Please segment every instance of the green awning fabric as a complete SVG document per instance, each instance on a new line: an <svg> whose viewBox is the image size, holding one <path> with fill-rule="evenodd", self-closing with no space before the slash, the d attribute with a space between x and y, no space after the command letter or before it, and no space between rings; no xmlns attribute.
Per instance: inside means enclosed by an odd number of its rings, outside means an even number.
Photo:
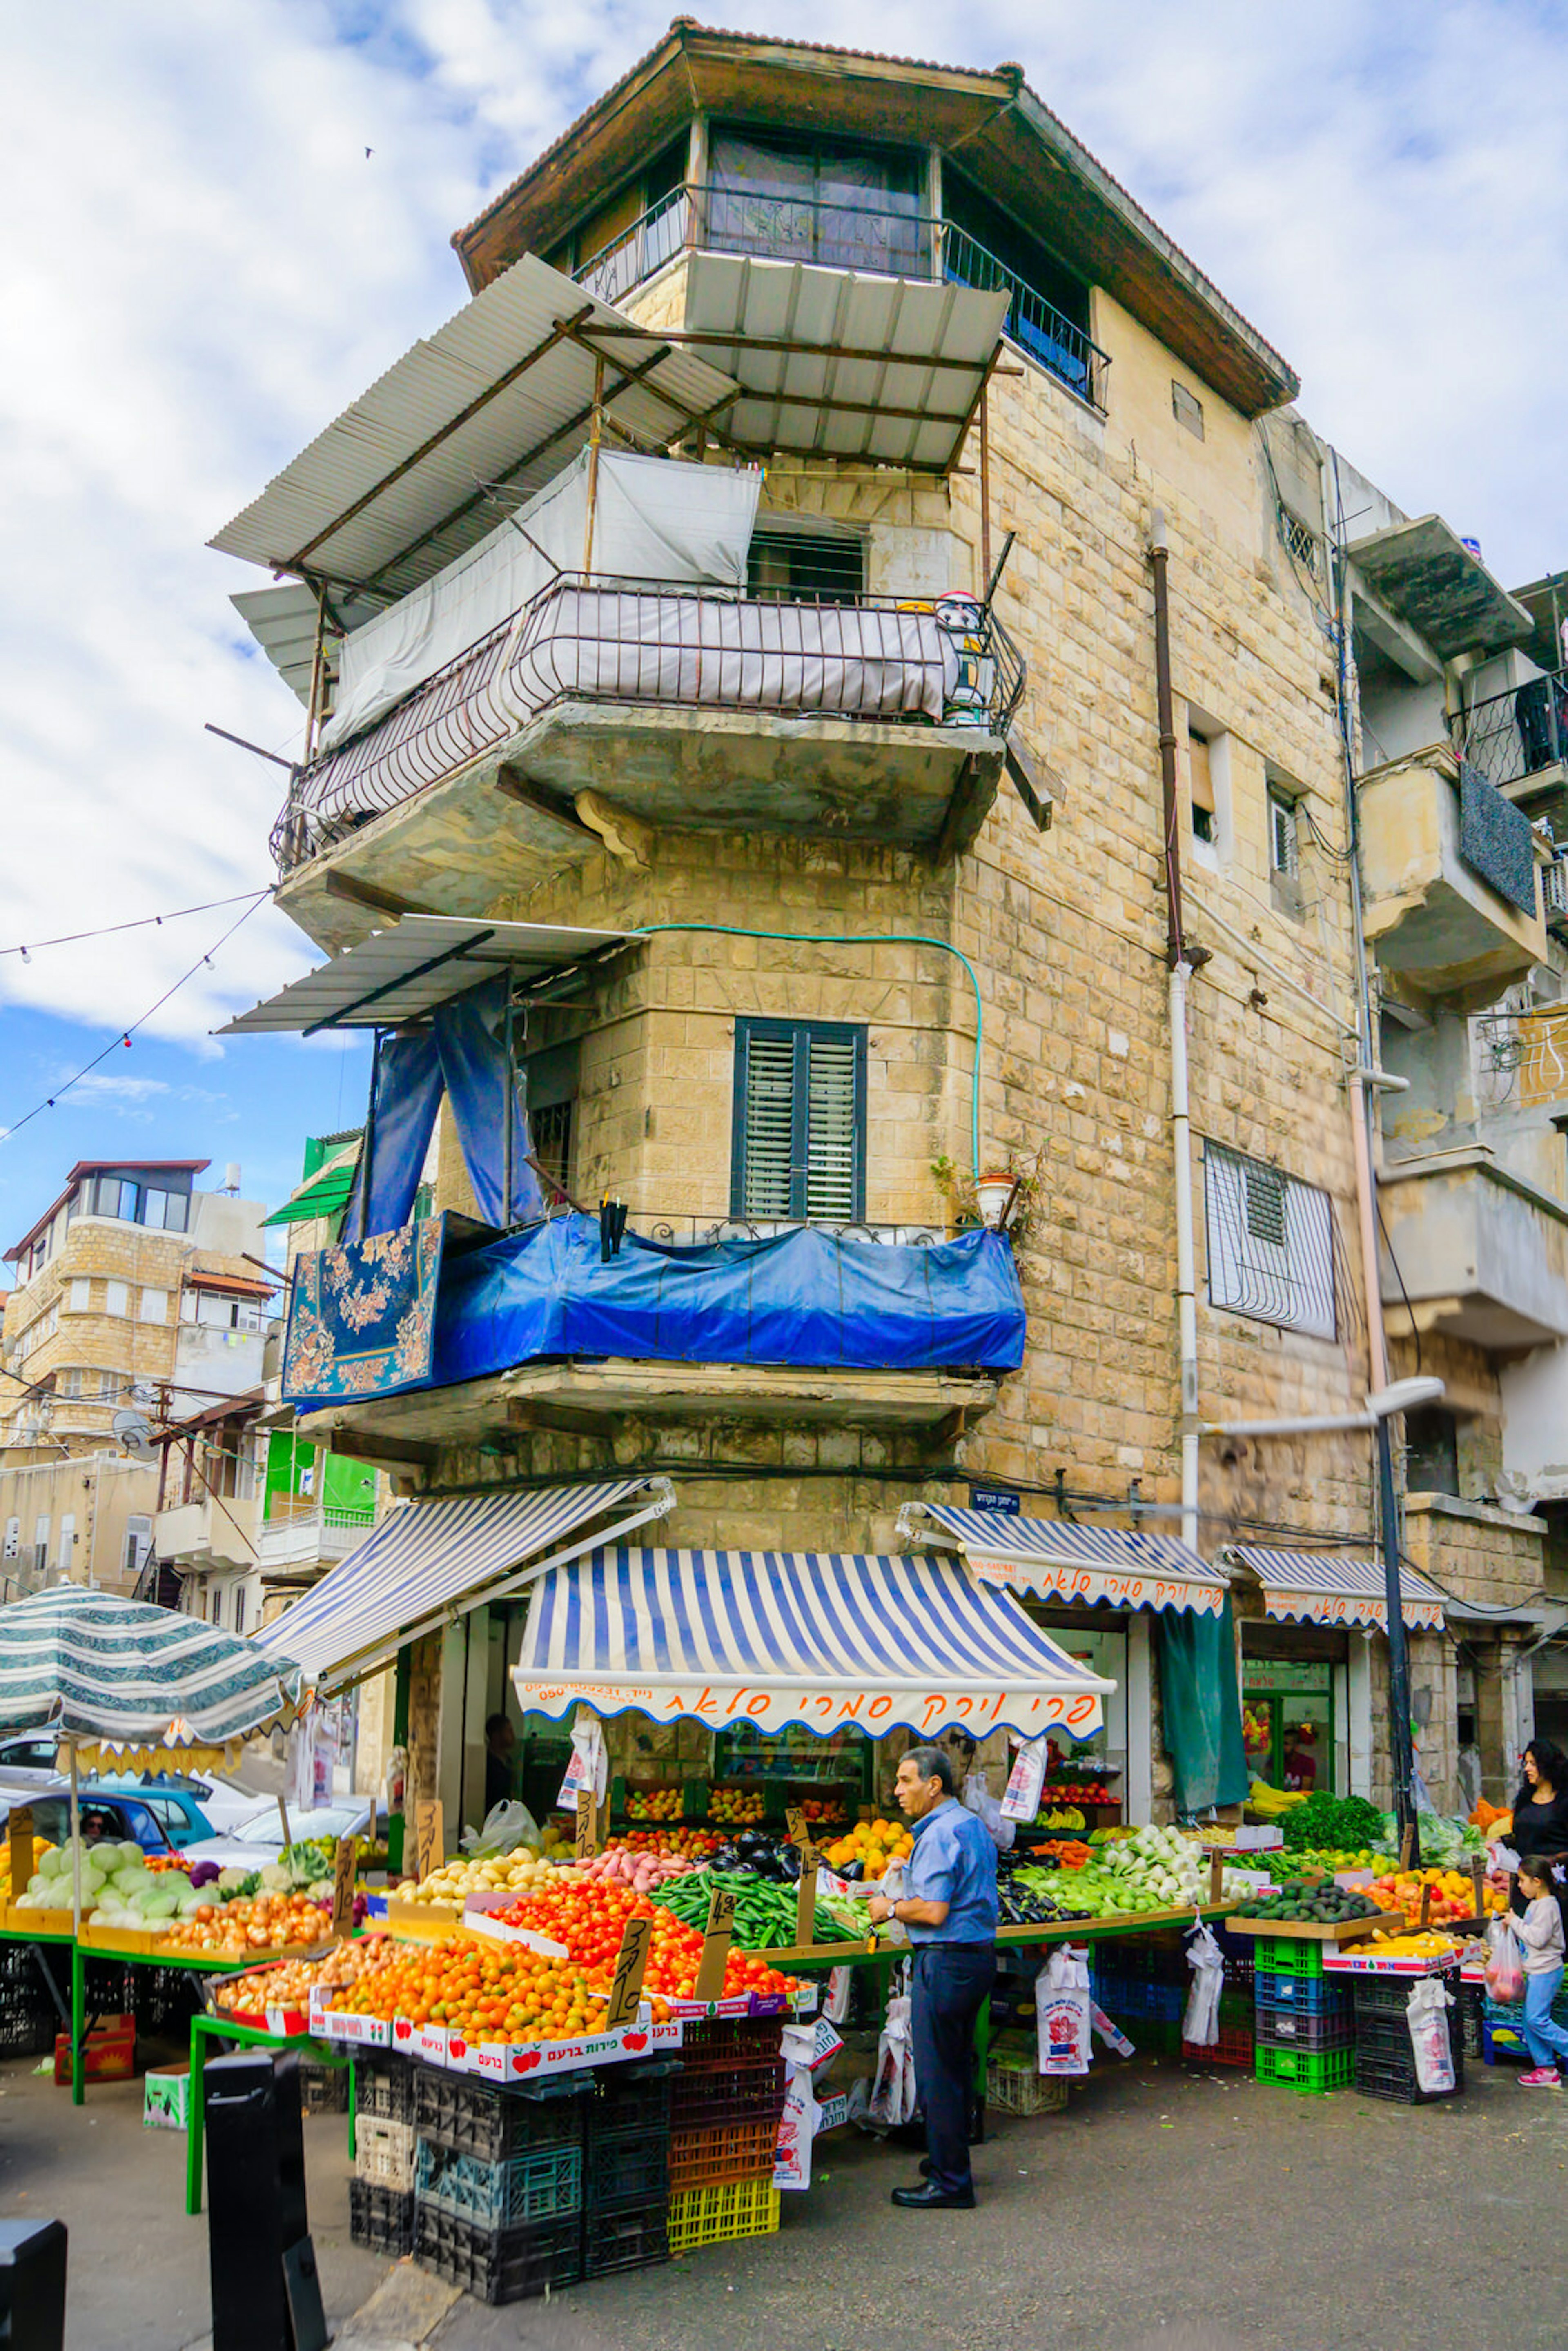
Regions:
<svg viewBox="0 0 1568 2351"><path fill-rule="evenodd" d="M1234 1621L1228 1594L1218 1614L1165 1610L1155 1617L1163 1719L1163 1741L1173 1769L1175 1803L1179 1813L1193 1813L1209 1806L1240 1802L1249 1786L1243 1745Z"/></svg>
<svg viewBox="0 0 1568 2351"><path fill-rule="evenodd" d="M286 1226L335 1215L345 1207L352 1183L356 1162L350 1160L325 1171L292 1198L262 1220L265 1226Z"/></svg>

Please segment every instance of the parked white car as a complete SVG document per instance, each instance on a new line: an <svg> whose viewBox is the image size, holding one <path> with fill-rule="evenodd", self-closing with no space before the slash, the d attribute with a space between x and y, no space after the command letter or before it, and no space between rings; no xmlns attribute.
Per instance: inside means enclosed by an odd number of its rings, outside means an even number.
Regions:
<svg viewBox="0 0 1568 2351"><path fill-rule="evenodd" d="M194 1842L183 1848L182 1859L188 1864L212 1860L221 1868L236 1867L255 1869L277 1858L284 1841L277 1800L253 1800L252 1817L221 1835ZM373 1807L368 1798L350 1798L335 1804L308 1810L288 1808L290 1840L299 1843L322 1838L334 1841L348 1835L371 1836L377 1833L372 1824Z"/></svg>

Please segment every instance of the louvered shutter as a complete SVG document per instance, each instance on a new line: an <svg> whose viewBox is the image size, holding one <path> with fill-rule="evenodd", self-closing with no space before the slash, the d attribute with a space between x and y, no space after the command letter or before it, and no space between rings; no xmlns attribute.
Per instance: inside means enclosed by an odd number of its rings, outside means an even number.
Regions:
<svg viewBox="0 0 1568 2351"><path fill-rule="evenodd" d="M857 1113L857 1039L852 1035L808 1034L805 1040L808 1072L807 1150L805 1214L809 1220L853 1222L857 1215L857 1151L859 1126Z"/></svg>
<svg viewBox="0 0 1568 2351"><path fill-rule="evenodd" d="M795 1101L795 1036L788 1030L770 1033L754 1029L747 1035L745 1073L742 1215L760 1219L788 1219L792 1214L792 1144Z"/></svg>
<svg viewBox="0 0 1568 2351"><path fill-rule="evenodd" d="M757 1220L855 1221L863 1216L864 1033L858 1029L810 1023L742 1022L737 1029L738 1064L732 1212Z"/></svg>

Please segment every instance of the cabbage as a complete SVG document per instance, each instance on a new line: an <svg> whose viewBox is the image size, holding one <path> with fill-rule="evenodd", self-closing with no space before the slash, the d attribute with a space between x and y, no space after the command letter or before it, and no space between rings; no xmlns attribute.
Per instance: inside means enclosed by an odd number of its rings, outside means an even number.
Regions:
<svg viewBox="0 0 1568 2351"><path fill-rule="evenodd" d="M172 1918L178 1907L179 1897L173 1887L160 1890L142 1897L141 1907L144 1916L150 1919Z"/></svg>
<svg viewBox="0 0 1568 2351"><path fill-rule="evenodd" d="M143 1862L142 1848L133 1840L124 1840L120 1842L116 1848L106 1848L106 1850L117 1850L120 1857L129 1862Z"/></svg>

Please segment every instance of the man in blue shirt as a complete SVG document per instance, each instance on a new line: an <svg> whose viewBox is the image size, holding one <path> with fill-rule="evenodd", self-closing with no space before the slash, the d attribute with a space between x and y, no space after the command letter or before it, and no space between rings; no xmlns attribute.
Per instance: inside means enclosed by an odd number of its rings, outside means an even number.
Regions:
<svg viewBox="0 0 1568 2351"><path fill-rule="evenodd" d="M894 1917L906 1928L914 1949L912 2014L913 2053L917 2085L925 2111L928 2155L925 2187L893 2190L894 2202L914 2210L972 2209L975 2201L968 2151L968 2126L975 2063L975 2022L994 1982L998 1912L995 1844L981 1820L955 1801L951 1763L940 1750L922 1745L908 1751L899 1763L894 1792L914 1825L914 1849L904 1873L908 1892L891 1903L873 1896L870 1907L873 1922Z"/></svg>

